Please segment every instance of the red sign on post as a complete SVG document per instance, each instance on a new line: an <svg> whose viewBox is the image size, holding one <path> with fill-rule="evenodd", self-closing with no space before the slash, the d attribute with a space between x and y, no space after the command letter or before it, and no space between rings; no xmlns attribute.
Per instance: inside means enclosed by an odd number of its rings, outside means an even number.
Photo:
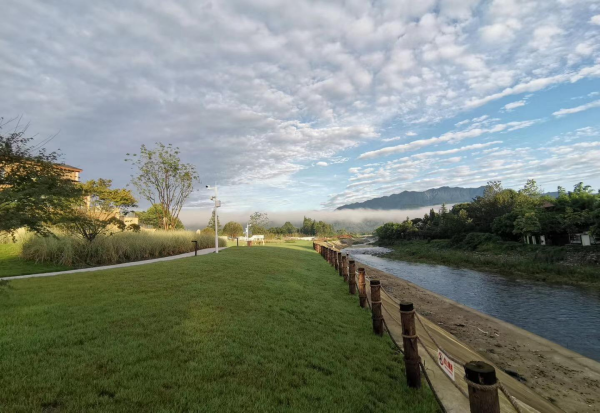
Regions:
<svg viewBox="0 0 600 413"><path fill-rule="evenodd" d="M455 381L455 367L454 362L447 357L439 348L438 350L438 364L441 366L443 371L454 381Z"/></svg>

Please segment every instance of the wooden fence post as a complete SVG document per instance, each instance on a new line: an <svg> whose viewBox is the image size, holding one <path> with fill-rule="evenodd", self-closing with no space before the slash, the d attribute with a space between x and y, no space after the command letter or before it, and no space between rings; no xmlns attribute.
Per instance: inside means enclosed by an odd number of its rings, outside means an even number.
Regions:
<svg viewBox="0 0 600 413"><path fill-rule="evenodd" d="M366 280L365 268L358 268L358 281L359 301L360 307L365 308L367 307Z"/></svg>
<svg viewBox="0 0 600 413"><path fill-rule="evenodd" d="M336 262L336 251L333 247L330 252L330 262L331 266L335 266Z"/></svg>
<svg viewBox="0 0 600 413"><path fill-rule="evenodd" d="M414 388L421 388L421 373L419 364L420 360L418 352L418 342L416 333L415 318L413 303L401 302L400 307L404 353L405 366L408 386Z"/></svg>
<svg viewBox="0 0 600 413"><path fill-rule="evenodd" d="M349 264L349 274L348 278L349 288L349 293L353 295L357 294L356 293L356 270L355 261L350 259Z"/></svg>
<svg viewBox="0 0 600 413"><path fill-rule="evenodd" d="M494 367L486 363L479 361L470 361L465 366L465 376L468 386L470 409L471 413L500 413L500 409L497 380Z"/></svg>
<svg viewBox="0 0 600 413"><path fill-rule="evenodd" d="M338 260L339 264L338 271L340 276L344 275L343 274L343 268L345 264L345 261L341 252L339 252L338 255Z"/></svg>
<svg viewBox="0 0 600 413"><path fill-rule="evenodd" d="M343 269L342 274L344 282L346 282L348 279L348 272L349 274L348 264L349 256L347 255L346 254L343 258Z"/></svg>
<svg viewBox="0 0 600 413"><path fill-rule="evenodd" d="M336 251L334 251L334 266L336 271L339 271L340 263L339 259L338 258L341 254L340 252Z"/></svg>
<svg viewBox="0 0 600 413"><path fill-rule="evenodd" d="M380 336L384 335L383 334L383 321L381 303L380 289L381 285L379 280L370 280L371 295L372 317L373 329L374 333Z"/></svg>

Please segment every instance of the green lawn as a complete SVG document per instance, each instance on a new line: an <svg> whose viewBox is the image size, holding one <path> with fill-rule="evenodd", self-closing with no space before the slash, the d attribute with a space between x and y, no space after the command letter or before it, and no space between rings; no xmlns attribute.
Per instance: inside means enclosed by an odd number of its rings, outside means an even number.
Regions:
<svg viewBox="0 0 600 413"><path fill-rule="evenodd" d="M0 244L0 277L5 277L48 272L61 271L69 269L69 267L51 264L39 264L32 261L21 259L20 256L22 245L21 243L10 243L8 244Z"/></svg>
<svg viewBox="0 0 600 413"><path fill-rule="evenodd" d="M14 412L49 411L55 412L106 411L227 411L437 412L436 404L428 388L418 391L406 388L402 358L396 353L389 338L372 335L370 311L359 308L357 297L347 294L347 287L333 269L312 250L309 242L271 246L230 248L219 253L162 263L91 273L12 281L0 289L0 411Z"/></svg>

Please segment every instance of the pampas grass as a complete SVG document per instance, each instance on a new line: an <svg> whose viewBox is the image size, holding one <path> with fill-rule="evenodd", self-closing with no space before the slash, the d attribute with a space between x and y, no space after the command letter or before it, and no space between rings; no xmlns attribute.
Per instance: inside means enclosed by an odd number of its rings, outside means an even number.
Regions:
<svg viewBox="0 0 600 413"><path fill-rule="evenodd" d="M128 232L118 233L111 236L100 236L91 243L78 237L66 235L60 235L56 237L32 237L24 242L23 247L22 258L40 263L49 263L77 267L107 265L151 259L175 255L193 251L194 247L193 240L198 240L198 249L214 248L214 236L198 235L190 231L161 231L149 232L143 231L138 233ZM219 246L227 246L225 241L219 240Z"/></svg>

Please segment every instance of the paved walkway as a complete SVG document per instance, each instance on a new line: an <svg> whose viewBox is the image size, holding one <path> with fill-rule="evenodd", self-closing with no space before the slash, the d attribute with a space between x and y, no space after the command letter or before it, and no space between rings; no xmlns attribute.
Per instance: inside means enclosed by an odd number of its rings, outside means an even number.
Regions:
<svg viewBox="0 0 600 413"><path fill-rule="evenodd" d="M131 262L106 266L102 266L79 269L45 273L33 274L18 276L0 278L0 280L10 280L53 276L65 274L80 273L98 271L112 269L135 266L155 263L164 261L168 261L177 259L190 257L194 256L194 252L184 253L184 254L140 261ZM198 250L198 255L204 255L214 253L215 249L213 248L208 248L206 249ZM219 247L220 251L228 247Z"/></svg>

